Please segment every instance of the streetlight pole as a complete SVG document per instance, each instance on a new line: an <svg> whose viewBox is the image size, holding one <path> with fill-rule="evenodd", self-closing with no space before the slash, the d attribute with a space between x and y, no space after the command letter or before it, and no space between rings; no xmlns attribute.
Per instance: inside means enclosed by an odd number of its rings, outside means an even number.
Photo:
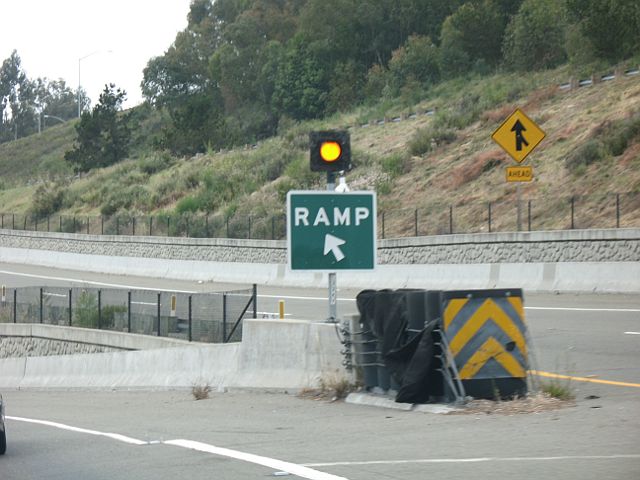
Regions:
<svg viewBox="0 0 640 480"><path fill-rule="evenodd" d="M77 93L78 113L78 119L81 115L81 62L85 59L99 53L103 52L102 50L98 50L90 53L78 59L78 89ZM110 53L113 51L109 50L105 53Z"/></svg>
<svg viewBox="0 0 640 480"><path fill-rule="evenodd" d="M44 124L45 129L46 127L46 119L51 118L59 121L59 122L63 123L67 122L65 120L59 117L54 115L44 114L43 116L45 121Z"/></svg>

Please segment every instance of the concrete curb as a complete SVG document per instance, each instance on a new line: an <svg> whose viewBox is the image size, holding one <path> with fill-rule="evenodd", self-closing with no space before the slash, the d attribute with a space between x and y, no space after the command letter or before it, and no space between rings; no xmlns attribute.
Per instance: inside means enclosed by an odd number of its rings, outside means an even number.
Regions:
<svg viewBox="0 0 640 480"><path fill-rule="evenodd" d="M422 413L441 414L446 414L457 410L456 408L445 404L420 404L398 403L389 397L365 393L350 393L345 400L349 404L362 405L401 411L413 411Z"/></svg>

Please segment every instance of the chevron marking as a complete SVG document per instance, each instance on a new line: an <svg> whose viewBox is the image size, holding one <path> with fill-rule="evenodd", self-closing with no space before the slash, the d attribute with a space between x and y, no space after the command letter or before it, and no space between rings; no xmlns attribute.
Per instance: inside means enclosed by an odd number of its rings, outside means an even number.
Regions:
<svg viewBox="0 0 640 480"><path fill-rule="evenodd" d="M485 364L489 359L494 358L512 377L521 378L525 378L526 374L525 370L516 359L508 352L504 348L495 338L489 337L486 342L482 345L466 363L459 373L462 380L472 379Z"/></svg>
<svg viewBox="0 0 640 480"><path fill-rule="evenodd" d="M521 297L508 297L507 299L514 309L518 314L524 325L525 322L525 317L523 305Z"/></svg>
<svg viewBox="0 0 640 480"><path fill-rule="evenodd" d="M452 298L448 303L445 310L444 315L444 323L445 331L448 327L468 301L468 299L464 298Z"/></svg>
<svg viewBox="0 0 640 480"><path fill-rule="evenodd" d="M471 316L450 342L450 348L455 357L467 343L483 326L491 318L516 344L526 359L527 355L526 343L522 333L518 327L512 320L493 300L489 298L483 302L481 306Z"/></svg>

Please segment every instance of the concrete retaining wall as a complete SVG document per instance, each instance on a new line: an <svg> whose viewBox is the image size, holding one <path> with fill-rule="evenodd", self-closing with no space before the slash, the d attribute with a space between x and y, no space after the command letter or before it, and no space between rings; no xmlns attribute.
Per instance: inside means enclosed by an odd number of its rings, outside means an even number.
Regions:
<svg viewBox="0 0 640 480"><path fill-rule="evenodd" d="M378 260L381 265L431 264L551 263L556 262L621 262L640 261L640 229L602 229L598 230L574 230L539 232L517 232L474 234L462 234L379 240ZM222 263L275 264L285 264L287 260L286 241L227 239L201 239L128 236L104 236L4 230L0 230L0 249L40 250L74 254L171 260Z"/></svg>
<svg viewBox="0 0 640 480"><path fill-rule="evenodd" d="M226 344L197 344L168 340L163 349L150 344L150 349L105 353L39 357L8 358L0 360L0 388L187 388L196 385L208 385L214 388L228 387L247 388L300 389L319 385L321 379L342 378L345 374L342 365L341 346L337 339L333 325L297 321L245 320L243 328L243 342ZM3 336L22 336L30 326L33 333L55 337L63 334L58 331L81 330L50 326L1 325ZM132 344L111 336L112 332L85 330L74 335L85 333L99 343L106 344L113 340L118 348Z"/></svg>
<svg viewBox="0 0 640 480"><path fill-rule="evenodd" d="M172 347L188 345L189 343L181 340L163 337L157 337L119 332L37 324L16 324L0 323L0 359L13 357L66 355L75 354L87 354L120 351L141 350Z"/></svg>

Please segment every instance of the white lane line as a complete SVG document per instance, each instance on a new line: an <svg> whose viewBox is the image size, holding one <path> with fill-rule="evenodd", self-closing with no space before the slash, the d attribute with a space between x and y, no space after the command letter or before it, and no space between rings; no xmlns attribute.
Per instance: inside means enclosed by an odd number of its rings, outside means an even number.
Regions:
<svg viewBox="0 0 640 480"><path fill-rule="evenodd" d="M105 437L128 444L138 446L163 444L227 457L250 463L257 464L304 478L310 480L349 480L346 478L319 471L306 466L266 457L194 441L182 439L166 441L155 441L147 442L116 433L110 433L76 427L56 422L10 416L5 416L7 420L43 425L73 432Z"/></svg>
<svg viewBox="0 0 640 480"><path fill-rule="evenodd" d="M10 420L28 423L43 425L69 431L97 436L101 436L129 444L136 445L147 445L147 442L122 435L114 433L108 433L76 427L54 422L19 417L7 416L5 418Z"/></svg>
<svg viewBox="0 0 640 480"><path fill-rule="evenodd" d="M624 332L624 334L631 335L640 335L640 332L628 331L629 332Z"/></svg>
<svg viewBox="0 0 640 480"><path fill-rule="evenodd" d="M162 442L166 445L170 445L231 458L268 467L277 470L286 472L310 480L347 480L346 478L318 471L305 466L270 458L219 447L199 442L181 439Z"/></svg>
<svg viewBox="0 0 640 480"><path fill-rule="evenodd" d="M624 308L592 308L570 307L525 307L525 310L546 310L569 311L578 311L601 312L640 312L640 309Z"/></svg>
<svg viewBox="0 0 640 480"><path fill-rule="evenodd" d="M640 454L614 454L612 455L588 455L566 456L528 457L488 457L466 458L434 458L430 459L396 460L365 461L345 462L317 463L304 464L303 466L314 467L353 466L381 465L420 464L466 463L501 462L521 462L530 461L537 462L546 461L581 460L606 460L629 459L640 459Z"/></svg>
<svg viewBox="0 0 640 480"><path fill-rule="evenodd" d="M0 274L3 274L31 278L76 283L116 288L129 289L135 290L140 289L163 292L167 291L190 294L199 293L196 291L185 290L167 289L162 289L144 286L134 286L130 285L100 282L74 278L49 276L40 275L0 270Z"/></svg>

